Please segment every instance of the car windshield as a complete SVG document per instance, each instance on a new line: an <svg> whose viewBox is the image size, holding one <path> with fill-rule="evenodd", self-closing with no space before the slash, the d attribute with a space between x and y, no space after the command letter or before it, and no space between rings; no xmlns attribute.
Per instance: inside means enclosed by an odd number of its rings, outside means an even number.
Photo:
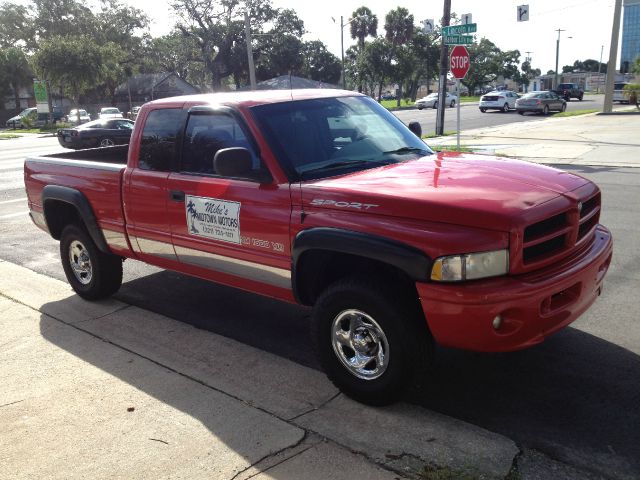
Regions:
<svg viewBox="0 0 640 480"><path fill-rule="evenodd" d="M283 160L290 176L300 179L320 178L418 158L433 153L426 144L409 130L394 116L372 99L364 96L324 98L254 106L252 112L267 135L270 145Z"/></svg>

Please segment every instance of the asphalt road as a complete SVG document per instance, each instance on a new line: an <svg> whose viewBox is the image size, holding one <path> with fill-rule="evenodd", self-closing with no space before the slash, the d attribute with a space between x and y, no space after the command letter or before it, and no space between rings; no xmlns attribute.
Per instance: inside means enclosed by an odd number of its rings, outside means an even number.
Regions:
<svg viewBox="0 0 640 480"><path fill-rule="evenodd" d="M488 111L484 113L480 112L477 104L463 104L460 109L461 115L461 130L489 127L516 122L529 121L542 118L542 115L532 114L519 115L514 110L507 113L499 111ZM425 134L431 134L435 132L436 110L432 109L410 109L395 111L396 116L406 124L412 121L419 121ZM567 103L567 111L591 109L602 109L605 95L585 95L582 101L574 99ZM456 108L446 108L444 131L456 131ZM628 105L613 104L615 109L628 107Z"/></svg>
<svg viewBox="0 0 640 480"><path fill-rule="evenodd" d="M603 190L603 223L612 229L616 243L614 259L602 296L592 309L571 326L534 348L509 354L479 354L440 348L431 376L407 395L408 401L510 437L521 447L539 450L551 457L610 478L640 478L640 328L637 311L640 276L639 257L640 169L573 167L573 171L596 181ZM240 341L317 369L308 332L309 310L128 260L125 264L125 282L117 297L122 300ZM22 159L27 155L59 151L54 137L0 141L0 257L56 278L64 279L58 256L58 244L31 224L27 216L22 177ZM497 113L499 117L521 116Z"/></svg>

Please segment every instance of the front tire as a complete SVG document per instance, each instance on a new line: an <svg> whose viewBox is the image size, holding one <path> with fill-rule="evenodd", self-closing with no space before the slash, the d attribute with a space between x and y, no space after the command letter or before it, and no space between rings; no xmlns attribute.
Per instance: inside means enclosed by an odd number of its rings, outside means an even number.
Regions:
<svg viewBox="0 0 640 480"><path fill-rule="evenodd" d="M456 103L455 99L454 101L453 99L450 104L450 108L451 108L455 107Z"/></svg>
<svg viewBox="0 0 640 480"><path fill-rule="evenodd" d="M486 113L487 109L485 108L480 108L479 111L480 109L481 113Z"/></svg>
<svg viewBox="0 0 640 480"><path fill-rule="evenodd" d="M561 110L559 111L564 112L565 112L567 107L566 103L562 104Z"/></svg>
<svg viewBox="0 0 640 480"><path fill-rule="evenodd" d="M320 362L329 378L340 390L353 399L369 405L385 405L396 401L409 385L415 373L423 371L419 368L431 358L432 345L426 322L418 312L419 306L406 295L380 283L358 278L347 278L334 283L322 294L316 303L313 315L313 335Z"/></svg>
<svg viewBox="0 0 640 480"><path fill-rule="evenodd" d="M543 115L545 115L545 116L549 114L549 109L548 105L545 105L543 109Z"/></svg>
<svg viewBox="0 0 640 480"><path fill-rule="evenodd" d="M433 109L437 109L438 103L439 102L434 102L433 106L432 107Z"/></svg>
<svg viewBox="0 0 640 480"><path fill-rule="evenodd" d="M115 255L103 253L97 247L87 232L82 228L76 225L68 225L62 232L60 243L60 254L63 267L67 280L78 295L88 300L95 300L109 297L120 288L122 281L122 258Z"/></svg>

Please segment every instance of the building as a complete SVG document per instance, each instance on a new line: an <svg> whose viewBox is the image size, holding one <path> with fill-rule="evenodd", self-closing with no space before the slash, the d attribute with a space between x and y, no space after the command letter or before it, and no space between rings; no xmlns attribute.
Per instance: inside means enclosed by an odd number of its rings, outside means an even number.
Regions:
<svg viewBox="0 0 640 480"><path fill-rule="evenodd" d="M117 87L115 94L115 104L124 111L128 110L129 106L140 105L144 103L155 99L192 94L200 93L199 89L179 77L174 73L166 73L146 74L142 74L133 76L126 82Z"/></svg>
<svg viewBox="0 0 640 480"><path fill-rule="evenodd" d="M620 69L621 73L627 73L631 71L634 61L640 54L640 0L624 0L624 6L623 23L621 49L621 58Z"/></svg>

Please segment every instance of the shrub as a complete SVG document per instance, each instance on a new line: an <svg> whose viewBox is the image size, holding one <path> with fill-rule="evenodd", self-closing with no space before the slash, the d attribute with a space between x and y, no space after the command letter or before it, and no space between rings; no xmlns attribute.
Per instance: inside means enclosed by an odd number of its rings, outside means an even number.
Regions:
<svg viewBox="0 0 640 480"><path fill-rule="evenodd" d="M629 103L636 106L640 110L640 84L629 84L624 86L624 93L629 99Z"/></svg>

